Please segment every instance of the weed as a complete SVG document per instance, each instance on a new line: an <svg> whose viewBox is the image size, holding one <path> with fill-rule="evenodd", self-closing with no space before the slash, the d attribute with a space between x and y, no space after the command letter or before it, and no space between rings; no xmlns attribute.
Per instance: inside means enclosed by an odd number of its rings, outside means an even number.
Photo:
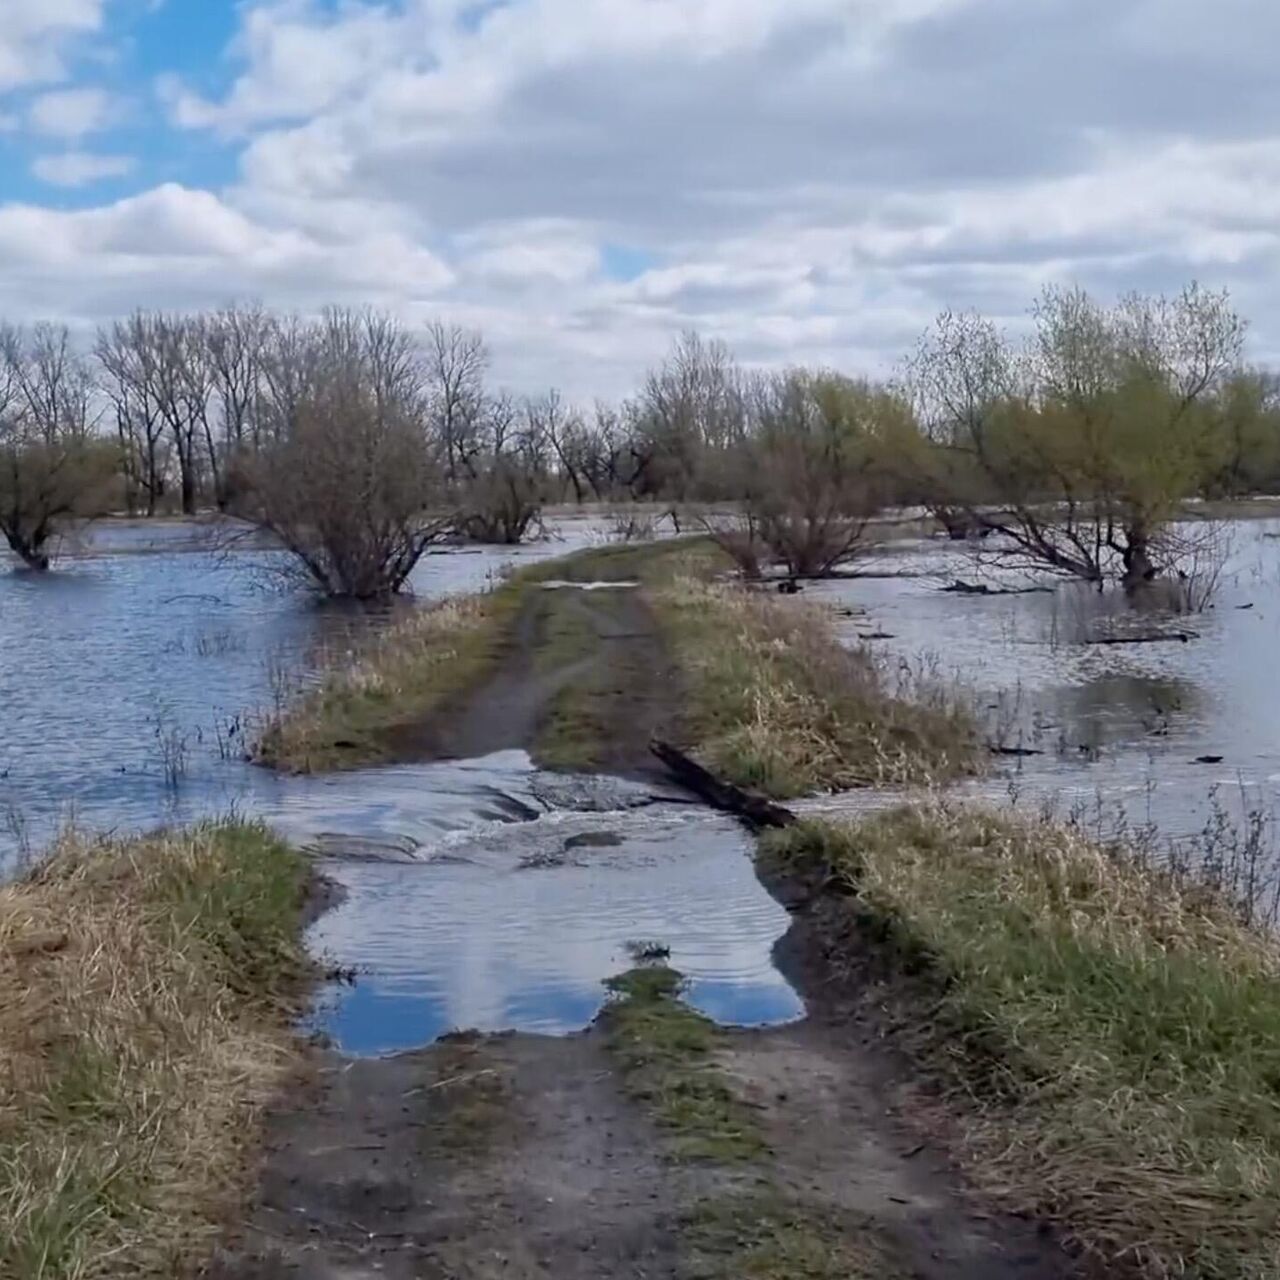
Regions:
<svg viewBox="0 0 1280 1280"><path fill-rule="evenodd" d="M0 1274L31 1280L83 1280L126 1275L168 1280L199 1262L226 1211L238 1197L258 1113L295 1059L288 1019L309 970L300 942L307 865L260 827L229 824L128 842L87 844L68 839L24 879L0 888L0 1201Z"/></svg>
<svg viewBox="0 0 1280 1280"><path fill-rule="evenodd" d="M681 975L664 965L642 965L614 978L606 984L616 998L601 1015L610 1050L620 1062L628 1093L649 1108L671 1139L672 1155L678 1160L745 1161L764 1155L765 1145L746 1106L738 1099L717 1067L714 1055L724 1035L713 1023L678 999L685 983Z"/></svg>
<svg viewBox="0 0 1280 1280"><path fill-rule="evenodd" d="M761 855L777 868L838 879L858 927L851 935L914 980L902 989L912 1033L903 1040L961 1098L974 1176L1024 1211L1064 1223L1097 1255L1135 1260L1151 1274L1256 1280L1280 1274L1280 950L1273 936L1248 925L1215 885L1092 840L1067 826L942 806L883 814L849 827L809 824L766 838Z"/></svg>

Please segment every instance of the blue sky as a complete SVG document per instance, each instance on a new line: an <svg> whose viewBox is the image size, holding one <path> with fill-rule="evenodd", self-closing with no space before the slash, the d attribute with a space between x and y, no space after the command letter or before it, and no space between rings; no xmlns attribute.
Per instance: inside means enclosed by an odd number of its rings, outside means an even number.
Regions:
<svg viewBox="0 0 1280 1280"><path fill-rule="evenodd" d="M0 317L62 318L80 334L135 305L193 309L243 297L306 311L331 301L385 306L413 321L441 317L484 329L500 376L524 390L556 383L581 396L623 392L685 327L724 339L749 363L821 362L857 372L889 373L937 310L976 305L1015 330L1045 284L1082 283L1107 298L1127 289L1173 291L1192 278L1230 290L1252 323L1251 353L1280 362L1280 84L1269 63L1280 38L1280 7L1245 0L847 0L8 0L0 38Z"/></svg>

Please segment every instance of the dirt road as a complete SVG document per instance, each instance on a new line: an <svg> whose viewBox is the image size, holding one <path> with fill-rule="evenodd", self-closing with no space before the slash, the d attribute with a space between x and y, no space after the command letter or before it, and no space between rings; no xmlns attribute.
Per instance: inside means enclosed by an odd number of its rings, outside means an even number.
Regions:
<svg viewBox="0 0 1280 1280"><path fill-rule="evenodd" d="M377 1276L398 1280L710 1280L816 1278L820 1280L1053 1280L1079 1274L1051 1237L1027 1222L994 1216L974 1200L925 1126L901 1064L822 960L821 941L799 902L779 957L811 1009L806 1022L767 1031L728 1031L718 1041L714 1067L761 1137L759 1152L748 1160L679 1160L648 1099L628 1088L603 1026L561 1040L522 1035L458 1038L391 1059L354 1061L317 1049L304 1078L271 1115L256 1201L228 1236L210 1275L218 1280L363 1280ZM511 635L511 663L439 723L418 727L405 752L471 755L513 746L529 746L550 762L584 754L599 769L624 773L650 769L648 738L679 714L679 692L643 599L626 589L586 592L564 589L533 592Z"/></svg>

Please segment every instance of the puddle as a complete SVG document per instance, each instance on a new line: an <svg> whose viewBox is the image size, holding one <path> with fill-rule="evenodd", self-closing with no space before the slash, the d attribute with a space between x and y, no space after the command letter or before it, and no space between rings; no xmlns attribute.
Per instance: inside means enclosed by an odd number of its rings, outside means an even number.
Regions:
<svg viewBox="0 0 1280 1280"><path fill-rule="evenodd" d="M273 824L317 855L324 870L346 889L346 899L312 926L308 945L330 965L358 973L354 986L335 984L324 991L308 1023L346 1053L368 1057L418 1047L458 1029L566 1034L586 1027L604 1002L603 980L631 966L628 943L659 942L670 949L670 963L690 978L689 1003L726 1025L769 1025L803 1017L803 1004L771 963L772 947L789 926L788 914L761 888L751 864L752 841L736 823L645 786L612 779L539 774L521 752L507 752L484 760L384 770L323 780L299 779Z"/></svg>

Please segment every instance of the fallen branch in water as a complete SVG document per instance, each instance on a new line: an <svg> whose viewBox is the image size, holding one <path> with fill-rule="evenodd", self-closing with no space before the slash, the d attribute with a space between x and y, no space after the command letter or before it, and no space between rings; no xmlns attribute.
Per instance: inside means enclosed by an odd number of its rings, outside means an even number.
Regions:
<svg viewBox="0 0 1280 1280"><path fill-rule="evenodd" d="M682 785L699 796L711 807L734 815L756 828L783 828L794 824L798 819L793 812L766 799L717 778L685 753L667 743L655 739L650 745L651 751Z"/></svg>
<svg viewBox="0 0 1280 1280"><path fill-rule="evenodd" d="M1129 636L1098 637L1086 640L1085 645L1109 646L1166 642L1179 642L1184 643L1200 637L1197 632L1180 632L1146 633Z"/></svg>
<svg viewBox="0 0 1280 1280"><path fill-rule="evenodd" d="M1052 593L1055 588L1044 586L1036 586L1021 588L993 588L984 584L974 584L955 579L953 583L940 589L944 593L983 596L993 596Z"/></svg>

